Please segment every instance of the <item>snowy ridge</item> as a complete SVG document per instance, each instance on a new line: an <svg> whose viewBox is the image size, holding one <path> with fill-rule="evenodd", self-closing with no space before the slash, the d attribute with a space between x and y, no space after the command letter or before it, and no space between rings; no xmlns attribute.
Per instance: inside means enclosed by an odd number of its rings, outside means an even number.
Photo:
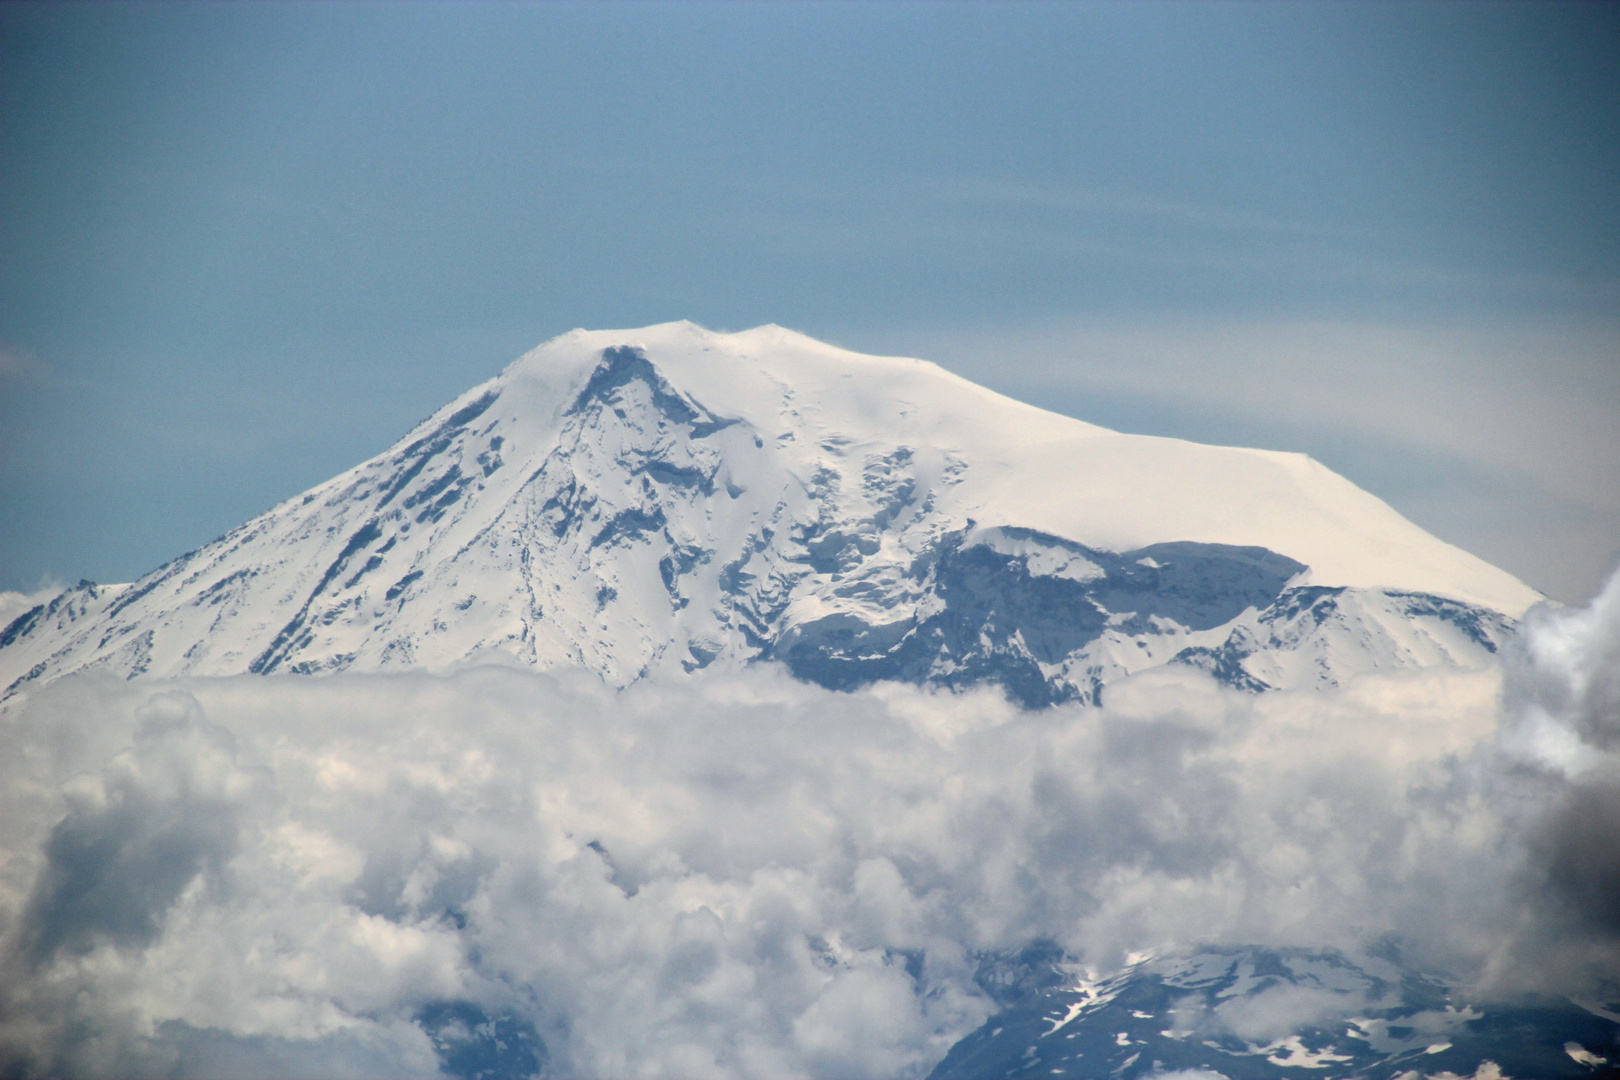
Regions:
<svg viewBox="0 0 1620 1080"><path fill-rule="evenodd" d="M87 668L125 676L378 670L498 662L553 668L582 665L621 685L653 673L779 658L802 677L840 688L886 677L958 685L997 681L1028 705L1095 696L1111 678L1167 662L1191 663L1244 688L1331 685L1361 671L1485 663L1537 595L1507 574L1422 532L1375 498L1303 456L1119 434L1006 399L922 361L857 355L771 325L727 335L676 322L635 331L571 332L544 344L436 413L392 448L125 587L81 584L0 629L0 694Z"/></svg>

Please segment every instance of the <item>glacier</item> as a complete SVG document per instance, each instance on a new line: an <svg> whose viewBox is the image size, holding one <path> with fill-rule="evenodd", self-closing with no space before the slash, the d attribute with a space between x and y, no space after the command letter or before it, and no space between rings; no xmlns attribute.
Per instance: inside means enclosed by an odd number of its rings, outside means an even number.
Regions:
<svg viewBox="0 0 1620 1080"><path fill-rule="evenodd" d="M803 679L841 690L884 680L957 687L994 683L1026 707L1097 701L1110 681L1163 664L1190 664L1239 689L1332 687L1365 672L1488 665L1538 594L1502 571L1423 532L1380 501L1305 456L1122 434L1020 404L919 360L859 355L773 325L726 335L683 322L626 331L574 331L545 343L435 413L390 449L127 585L78 584L0 629L0 700L81 670L123 677L438 670L495 662L549 670L585 667L616 687L651 676L776 660Z"/></svg>

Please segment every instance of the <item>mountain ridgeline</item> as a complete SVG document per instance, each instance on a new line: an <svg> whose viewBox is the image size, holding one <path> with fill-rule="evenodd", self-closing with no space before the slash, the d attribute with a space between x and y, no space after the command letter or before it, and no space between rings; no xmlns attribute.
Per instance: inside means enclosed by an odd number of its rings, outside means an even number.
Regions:
<svg viewBox="0 0 1620 1080"><path fill-rule="evenodd" d="M627 332L573 332L547 343L440 411L391 449L128 585L79 584L0 629L0 693L9 699L73 671L101 671L122 677L377 671L493 663L592 670L614 685L713 666L780 661L799 678L841 690L889 679L954 687L996 684L1025 706L1097 701L1111 680L1162 664L1192 665L1241 690L1332 686L1363 672L1487 664L1536 594L1505 574L1423 533L1374 498L1302 456L1122 435L1013 402L920 361L860 356L772 326L727 336L682 322Z"/></svg>

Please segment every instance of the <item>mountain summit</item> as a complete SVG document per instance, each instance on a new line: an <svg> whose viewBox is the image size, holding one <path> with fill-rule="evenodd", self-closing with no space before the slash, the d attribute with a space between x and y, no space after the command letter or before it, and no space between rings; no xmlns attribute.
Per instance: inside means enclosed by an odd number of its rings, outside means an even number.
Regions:
<svg viewBox="0 0 1620 1080"><path fill-rule="evenodd" d="M0 687L7 698L68 672L97 669L123 676L312 673L510 663L549 669L584 666L619 686L655 673L776 659L802 678L840 689L884 678L958 686L995 682L1028 706L1096 698L1109 679L1165 663L1191 664L1246 690L1331 685L1361 671L1485 663L1537 594L1510 576L1418 529L1380 501L1305 456L1121 434L1019 403L918 360L858 355L772 325L725 335L683 321L628 331L573 331L543 344L430 417L392 448L130 584L71 588L0 630Z"/></svg>

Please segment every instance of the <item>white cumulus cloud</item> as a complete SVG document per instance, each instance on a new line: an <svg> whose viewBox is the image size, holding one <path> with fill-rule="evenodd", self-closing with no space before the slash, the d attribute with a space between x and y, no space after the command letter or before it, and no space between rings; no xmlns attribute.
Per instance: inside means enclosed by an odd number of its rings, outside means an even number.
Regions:
<svg viewBox="0 0 1620 1080"><path fill-rule="evenodd" d="M1534 712L1598 756L1611 754L1612 615L1599 608L1544 617L1515 673L1506 730L1497 672L1446 672L1363 680L1332 694L1227 692L1196 672L1156 671L1110 688L1104 707L1022 712L991 691L957 694L893 685L840 694L795 682L771 667L610 691L591 679L482 668L454 674L159 681L65 678L0 719L0 1070L27 1076L469 1076L499 1057L502 1070L576 1076L920 1076L997 1008L988 990L1032 942L1100 971L1138 952L1225 943L1354 948L1395 940L1416 960L1510 980L1518 954L1503 946L1540 883L1563 926L1606 941L1617 935L1595 879L1559 853L1593 843L1584 802L1609 797L1592 766L1572 779L1523 735ZM1242 1018L1246 1029L1271 1033L1271 1015ZM1530 834L1559 839L1538 862Z"/></svg>

